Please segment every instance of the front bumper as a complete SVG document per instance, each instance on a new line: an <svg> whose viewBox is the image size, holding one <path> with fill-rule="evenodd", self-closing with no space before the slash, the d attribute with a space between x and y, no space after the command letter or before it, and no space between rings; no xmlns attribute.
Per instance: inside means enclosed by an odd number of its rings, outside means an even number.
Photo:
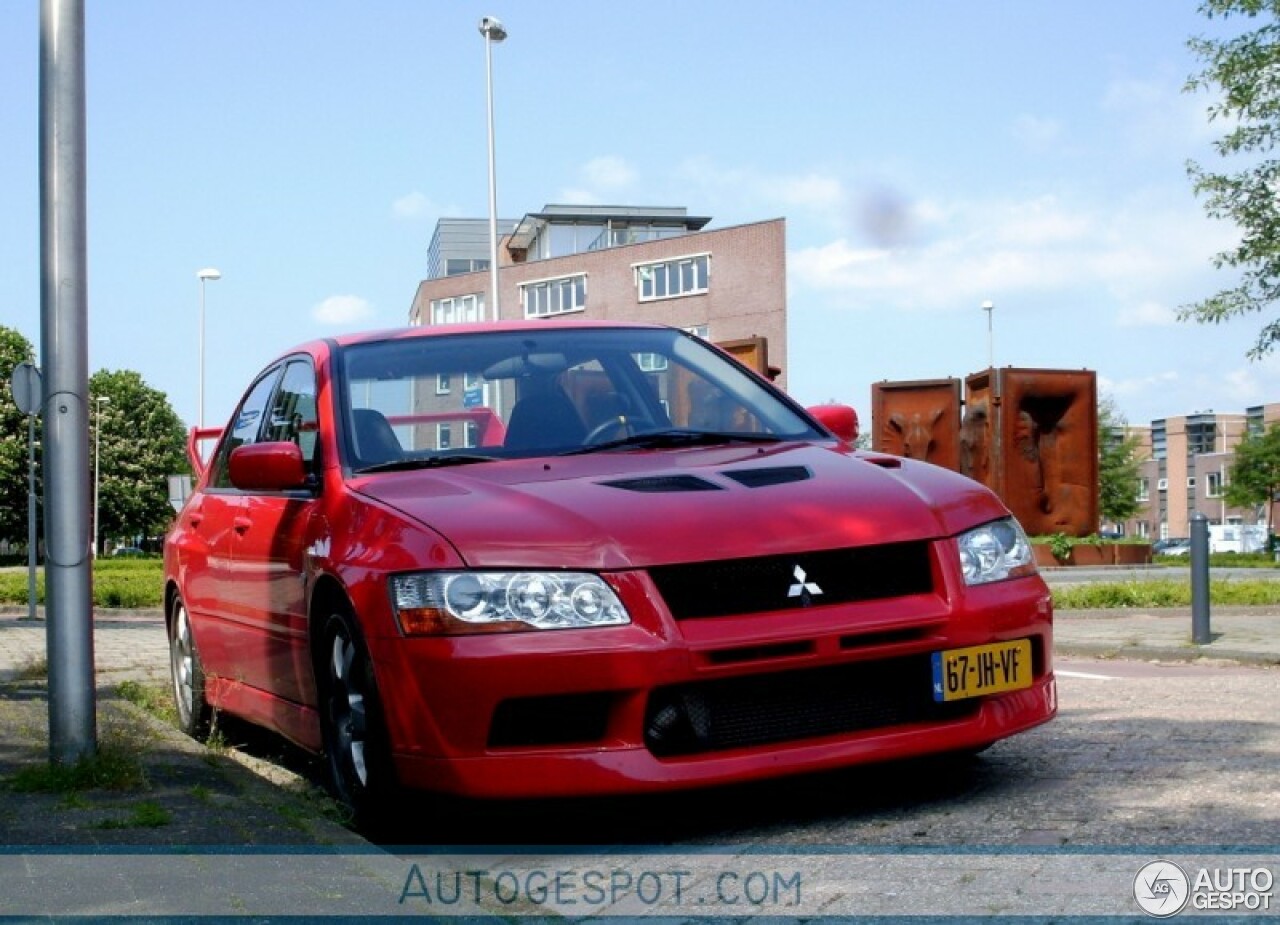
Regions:
<svg viewBox="0 0 1280 925"><path fill-rule="evenodd" d="M382 637L369 639L400 780L406 786L478 797L526 797L629 793L730 783L933 753L977 748L1050 720L1058 708L1052 666L1052 609L1048 591L1038 576L883 601L813 607L741 617L675 621L643 571L609 575L634 622L624 627L443 638ZM810 680L875 675L874 689L887 685L919 701L917 665L935 651L1019 638L1031 638L1036 658L1031 688L954 704L935 712L926 705L878 718L842 720L858 711L843 706L833 725L796 724L798 735L744 735L701 750L668 753L655 745L655 704L708 684L722 690L770 691L774 683L805 692L797 710L822 709L828 698ZM892 693L879 696L891 708L897 698Z"/></svg>

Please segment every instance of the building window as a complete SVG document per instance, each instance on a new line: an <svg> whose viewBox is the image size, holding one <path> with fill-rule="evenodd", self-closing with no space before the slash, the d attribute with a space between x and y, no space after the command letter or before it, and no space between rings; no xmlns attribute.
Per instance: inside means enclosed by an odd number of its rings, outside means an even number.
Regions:
<svg viewBox="0 0 1280 925"><path fill-rule="evenodd" d="M460 296L431 300L431 324L441 324L473 323L483 321L485 308L483 294L471 294Z"/></svg>
<svg viewBox="0 0 1280 925"><path fill-rule="evenodd" d="M1219 498L1223 496L1225 489L1225 484L1222 472L1211 472L1206 474L1206 496L1210 498Z"/></svg>
<svg viewBox="0 0 1280 925"><path fill-rule="evenodd" d="M435 391L437 395L446 395L450 393L451 387L450 376L446 373L438 373L437 378L436 387Z"/></svg>
<svg viewBox="0 0 1280 925"><path fill-rule="evenodd" d="M634 355L635 359L640 370L647 372L660 372L668 369L669 363L668 359L665 355L652 353L639 353Z"/></svg>
<svg viewBox="0 0 1280 925"><path fill-rule="evenodd" d="M450 424L441 423L437 425L437 449L449 449L452 445L452 436Z"/></svg>
<svg viewBox="0 0 1280 925"><path fill-rule="evenodd" d="M1187 489L1194 489L1196 486L1196 477L1192 476L1187 478Z"/></svg>
<svg viewBox="0 0 1280 925"><path fill-rule="evenodd" d="M659 263L635 265L636 279L639 301L645 301L676 297L707 292L709 285L709 254L677 258Z"/></svg>
<svg viewBox="0 0 1280 925"><path fill-rule="evenodd" d="M584 310L586 297L586 274L579 274L574 276L521 284L522 301L526 318L537 318Z"/></svg>
<svg viewBox="0 0 1280 925"><path fill-rule="evenodd" d="M1148 538L1149 534L1149 524L1144 521L1138 521L1136 524L1136 535L1140 538Z"/></svg>
<svg viewBox="0 0 1280 925"><path fill-rule="evenodd" d="M475 421L467 420L464 425L464 447L469 448L475 448L478 444L478 425Z"/></svg>
<svg viewBox="0 0 1280 925"><path fill-rule="evenodd" d="M1144 477L1139 479L1137 499L1140 502L1145 502L1149 500L1150 496L1150 479Z"/></svg>
<svg viewBox="0 0 1280 925"><path fill-rule="evenodd" d="M682 329L687 333L691 334L704 340L709 340L709 325L696 325Z"/></svg>
<svg viewBox="0 0 1280 925"><path fill-rule="evenodd" d="M1162 478L1157 481L1157 491L1167 491L1168 487L1168 482L1167 478Z"/></svg>

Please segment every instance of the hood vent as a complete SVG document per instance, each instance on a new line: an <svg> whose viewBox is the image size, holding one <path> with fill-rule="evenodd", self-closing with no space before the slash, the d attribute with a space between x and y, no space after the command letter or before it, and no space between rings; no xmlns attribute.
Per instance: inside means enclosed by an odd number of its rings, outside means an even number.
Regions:
<svg viewBox="0 0 1280 925"><path fill-rule="evenodd" d="M731 471L722 471L721 474L748 488L758 488L809 480L812 476L810 470L803 466L756 468Z"/></svg>
<svg viewBox="0 0 1280 925"><path fill-rule="evenodd" d="M720 486L692 475L672 475L634 478L609 481L598 483L607 486L642 493L672 493L722 490Z"/></svg>
<svg viewBox="0 0 1280 925"><path fill-rule="evenodd" d="M864 456L863 459L867 462L885 469L894 469L901 468L903 464L902 458L893 456Z"/></svg>

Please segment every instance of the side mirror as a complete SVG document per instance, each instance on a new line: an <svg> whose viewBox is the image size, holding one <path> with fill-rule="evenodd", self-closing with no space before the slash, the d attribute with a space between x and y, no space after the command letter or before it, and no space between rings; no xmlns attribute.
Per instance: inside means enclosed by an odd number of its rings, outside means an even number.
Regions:
<svg viewBox="0 0 1280 925"><path fill-rule="evenodd" d="M841 440L852 445L856 443L859 435L859 423L856 411L850 406L838 404L830 404L811 407L807 409L810 414L831 433Z"/></svg>
<svg viewBox="0 0 1280 925"><path fill-rule="evenodd" d="M232 451L229 460L229 474L232 484L237 488L250 491L280 491L307 487L307 473L300 448L292 442L267 442L241 446Z"/></svg>

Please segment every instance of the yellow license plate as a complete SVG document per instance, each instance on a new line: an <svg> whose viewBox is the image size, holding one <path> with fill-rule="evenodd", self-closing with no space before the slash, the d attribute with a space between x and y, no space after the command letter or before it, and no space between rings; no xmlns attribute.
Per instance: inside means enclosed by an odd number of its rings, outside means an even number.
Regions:
<svg viewBox="0 0 1280 925"><path fill-rule="evenodd" d="M1033 678L1031 643L1028 638L1013 641L941 651L932 654L933 676L933 697L935 701L950 701L1027 688L1031 686Z"/></svg>

